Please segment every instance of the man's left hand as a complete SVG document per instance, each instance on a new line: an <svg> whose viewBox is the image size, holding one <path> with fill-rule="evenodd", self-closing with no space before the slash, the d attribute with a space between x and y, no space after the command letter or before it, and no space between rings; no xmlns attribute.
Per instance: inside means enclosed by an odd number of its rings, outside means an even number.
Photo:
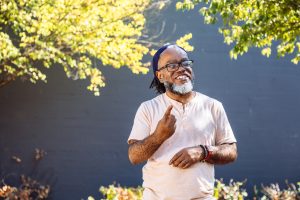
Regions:
<svg viewBox="0 0 300 200"><path fill-rule="evenodd" d="M173 167L178 167L184 169L189 167L195 163L201 161L203 158L203 151L201 147L189 147L181 150L173 156L174 157L170 160L169 164L175 166Z"/></svg>

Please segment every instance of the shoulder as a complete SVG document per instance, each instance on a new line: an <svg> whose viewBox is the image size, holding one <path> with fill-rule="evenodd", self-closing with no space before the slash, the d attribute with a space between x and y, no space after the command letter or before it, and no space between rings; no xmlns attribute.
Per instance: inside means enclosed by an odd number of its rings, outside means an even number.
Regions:
<svg viewBox="0 0 300 200"><path fill-rule="evenodd" d="M144 112L148 112L148 113L153 111L158 108L162 105L164 101L163 94L161 94L157 96L152 99L142 102L139 108L139 110L142 110Z"/></svg>
<svg viewBox="0 0 300 200"><path fill-rule="evenodd" d="M218 108L222 107L222 103L218 100L216 99L199 92L196 92L196 94L197 102L203 104L205 107Z"/></svg>
<svg viewBox="0 0 300 200"><path fill-rule="evenodd" d="M159 105L161 105L164 100L163 98L163 94L161 94L157 96L152 99L142 102L140 106L144 108L148 108L149 109L155 107Z"/></svg>
<svg viewBox="0 0 300 200"><path fill-rule="evenodd" d="M221 118L225 116L226 114L223 105L220 101L216 99L200 93L197 93L199 99L201 99L200 101L204 102L203 103L203 107L211 112L212 115L215 120L218 120L221 116Z"/></svg>

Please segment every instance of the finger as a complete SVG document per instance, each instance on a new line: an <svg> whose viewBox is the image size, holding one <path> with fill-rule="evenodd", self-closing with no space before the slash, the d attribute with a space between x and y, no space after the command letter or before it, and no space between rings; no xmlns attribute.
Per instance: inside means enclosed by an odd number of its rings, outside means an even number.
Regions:
<svg viewBox="0 0 300 200"><path fill-rule="evenodd" d="M176 117L174 115L170 114L168 120L169 118L170 123L175 124L176 122Z"/></svg>
<svg viewBox="0 0 300 200"><path fill-rule="evenodd" d="M191 166L192 165L188 162L181 168L185 169Z"/></svg>
<svg viewBox="0 0 300 200"><path fill-rule="evenodd" d="M178 151L180 152L176 153L170 161L169 164L171 165L182 155L182 151Z"/></svg>
<svg viewBox="0 0 300 200"><path fill-rule="evenodd" d="M176 166L180 168L184 168L184 165L185 167L188 163L189 165L189 161L185 159L184 159Z"/></svg>
<svg viewBox="0 0 300 200"><path fill-rule="evenodd" d="M168 106L168 107L166 111L164 116L167 117L171 114L171 111L173 107L173 105L172 105Z"/></svg>
<svg viewBox="0 0 300 200"><path fill-rule="evenodd" d="M184 155L182 155L174 161L172 165L175 167L179 167L180 164L185 160L186 160Z"/></svg>

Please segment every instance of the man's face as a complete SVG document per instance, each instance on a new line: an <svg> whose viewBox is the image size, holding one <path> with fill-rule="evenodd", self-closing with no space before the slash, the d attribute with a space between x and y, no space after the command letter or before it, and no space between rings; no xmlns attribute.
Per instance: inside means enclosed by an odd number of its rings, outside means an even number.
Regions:
<svg viewBox="0 0 300 200"><path fill-rule="evenodd" d="M161 70L156 72L160 82L164 83L166 89L176 94L182 95L192 91L193 87L193 72L191 67L183 68L185 67L179 66L179 68L175 71L170 72L167 68L165 68ZM160 69L164 67L168 64L180 63L181 62L187 60L189 60L187 55L185 51L174 45L175 46L171 46L164 51L161 55L158 64L158 69Z"/></svg>

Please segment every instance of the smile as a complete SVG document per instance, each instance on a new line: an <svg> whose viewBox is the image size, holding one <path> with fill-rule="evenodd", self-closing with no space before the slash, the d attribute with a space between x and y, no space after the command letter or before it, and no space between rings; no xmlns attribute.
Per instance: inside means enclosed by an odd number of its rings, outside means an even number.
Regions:
<svg viewBox="0 0 300 200"><path fill-rule="evenodd" d="M182 75L178 76L174 79L181 80L188 80L189 78L189 77L185 75Z"/></svg>

